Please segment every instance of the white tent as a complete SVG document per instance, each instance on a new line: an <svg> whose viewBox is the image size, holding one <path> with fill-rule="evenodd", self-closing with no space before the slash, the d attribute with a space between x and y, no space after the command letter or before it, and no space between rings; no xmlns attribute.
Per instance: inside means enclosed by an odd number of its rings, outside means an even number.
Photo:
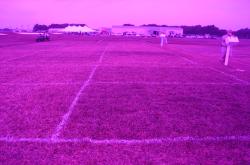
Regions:
<svg viewBox="0 0 250 165"><path fill-rule="evenodd" d="M70 26L66 27L63 31L65 32L69 32L84 33L94 32L96 31L86 26L82 27L83 26Z"/></svg>
<svg viewBox="0 0 250 165"><path fill-rule="evenodd" d="M90 28L86 26L82 27L81 28L81 32L95 32L95 30Z"/></svg>
<svg viewBox="0 0 250 165"><path fill-rule="evenodd" d="M79 32L77 27L75 26L69 26L64 29L62 30L65 32Z"/></svg>

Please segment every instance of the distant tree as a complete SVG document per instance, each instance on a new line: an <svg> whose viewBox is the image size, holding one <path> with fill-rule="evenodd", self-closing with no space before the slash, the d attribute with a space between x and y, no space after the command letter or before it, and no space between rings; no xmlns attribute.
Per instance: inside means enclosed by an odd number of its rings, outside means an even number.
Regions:
<svg viewBox="0 0 250 165"><path fill-rule="evenodd" d="M201 25L197 25L195 26L182 26L183 30L183 33L186 34L195 34L195 35L200 33L200 29L203 27Z"/></svg>
<svg viewBox="0 0 250 165"><path fill-rule="evenodd" d="M209 26L205 26L203 27L201 32L203 33L201 34L207 34L220 36L223 35L224 32L223 32L217 27L213 25L207 25Z"/></svg>
<svg viewBox="0 0 250 165"><path fill-rule="evenodd" d="M202 27L201 25L197 25L195 26L182 26L184 33L184 34L189 35L203 35L208 34L218 36L222 36L225 32L225 30L221 30L217 27L213 25L210 25Z"/></svg>
<svg viewBox="0 0 250 165"><path fill-rule="evenodd" d="M87 24L71 24L65 23L63 24L53 24L49 25L49 28L65 28L69 26L84 26Z"/></svg>
<svg viewBox="0 0 250 165"><path fill-rule="evenodd" d="M41 25L37 24L33 27L33 32L42 31L47 31L48 29L49 28L45 25Z"/></svg>
<svg viewBox="0 0 250 165"><path fill-rule="evenodd" d="M12 32L14 30L7 28L2 28L4 29L0 29L0 32Z"/></svg>
<svg viewBox="0 0 250 165"><path fill-rule="evenodd" d="M55 28L66 28L68 26L82 26L82 27L87 25L85 24L71 24L65 23L63 24L52 24L48 26L46 25L40 25L38 24L34 25L33 30L34 32L41 31L47 31L48 29Z"/></svg>
<svg viewBox="0 0 250 165"><path fill-rule="evenodd" d="M83 27L87 25L85 24L68 24L71 26L82 26Z"/></svg>
<svg viewBox="0 0 250 165"><path fill-rule="evenodd" d="M161 25L153 24L144 24L141 26L148 26L155 27L159 27Z"/></svg>
<svg viewBox="0 0 250 165"><path fill-rule="evenodd" d="M245 29L241 29L235 32L235 33L239 38L250 39L250 29L246 28Z"/></svg>
<svg viewBox="0 0 250 165"><path fill-rule="evenodd" d="M49 28L64 28L68 26L70 24L64 23L66 24L53 24L49 25Z"/></svg>
<svg viewBox="0 0 250 165"><path fill-rule="evenodd" d="M123 24L123 26L134 26L136 25L130 24Z"/></svg>

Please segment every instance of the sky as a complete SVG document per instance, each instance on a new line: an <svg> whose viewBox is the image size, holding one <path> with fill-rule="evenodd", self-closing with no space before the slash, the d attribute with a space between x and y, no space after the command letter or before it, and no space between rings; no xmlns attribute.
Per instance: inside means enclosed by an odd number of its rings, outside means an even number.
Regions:
<svg viewBox="0 0 250 165"><path fill-rule="evenodd" d="M84 23L91 27L110 27L113 25L121 25L127 23L136 25L149 24L154 24L175 26L184 25L215 25L220 28L236 30L242 28L250 28L250 0L0 0L0 28L4 27L15 28L13 27L26 28L31 27L35 24L68 23Z"/></svg>

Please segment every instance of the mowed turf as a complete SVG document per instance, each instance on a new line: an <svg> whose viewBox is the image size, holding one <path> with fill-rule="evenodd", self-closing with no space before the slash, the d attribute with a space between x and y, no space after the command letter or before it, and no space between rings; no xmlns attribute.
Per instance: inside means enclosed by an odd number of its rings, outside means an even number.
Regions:
<svg viewBox="0 0 250 165"><path fill-rule="evenodd" d="M54 126L61 120L61 116L64 114L74 98L74 94L78 91L79 86L75 85L22 85L1 85L0 90L1 94L0 115L1 115L0 124L1 125L0 132L1 136L20 137L18 138L27 137L31 137L35 138L42 137L49 137L54 130Z"/></svg>
<svg viewBox="0 0 250 165"><path fill-rule="evenodd" d="M112 37L89 37L70 35L60 35L52 36L52 42L34 43L35 36L11 35L0 38L1 43L0 72L0 126L0 164L244 164L250 164L250 116L249 55L245 51L250 50L247 39L235 47L234 55L228 67L223 66L220 62L219 40L205 40L169 39L170 44L160 48L158 39L154 38ZM55 134L59 136L55 139L50 138Z"/></svg>
<svg viewBox="0 0 250 165"><path fill-rule="evenodd" d="M1 151L0 159L2 164L71 164L75 165L82 164L88 164L92 165L99 164L124 164L128 165L141 164L163 165L168 164L222 164L231 164L248 165L250 160L249 145L243 142L204 142L200 143L172 143L159 145L157 144L142 144L136 145L116 144L112 145L108 144L69 143L55 144L31 143L0 143Z"/></svg>
<svg viewBox="0 0 250 165"><path fill-rule="evenodd" d="M2 126L0 130L1 137L5 136L22 138L23 137L31 137L35 138L42 137L50 137L54 130L56 125L61 121L61 117L66 113L76 94L81 86L87 79L92 69L92 65L96 64L103 47L104 46L96 44L98 41L90 41L86 44L84 46L82 42L74 43L70 42L66 44L58 39L58 41L52 41L48 43L35 43L33 39L34 38L23 36L24 40L32 39L32 44L20 44L18 40L20 36L10 36L9 43L16 42L16 47L10 44L9 45L4 42L2 46L4 59L0 61L0 96L1 100L0 109L1 116L0 123Z"/></svg>
<svg viewBox="0 0 250 165"><path fill-rule="evenodd" d="M59 65L53 65L47 64L39 65L35 65L31 63L31 65L22 65L24 64L16 65L11 65L7 64L1 66L0 75L0 83L9 84L13 83L17 84L30 83L41 83L39 84L46 83L81 83L88 78L89 74L91 70L91 66L73 65L72 64L68 65L63 64Z"/></svg>
<svg viewBox="0 0 250 165"><path fill-rule="evenodd" d="M250 130L250 126L249 122L250 118L248 110L249 108L249 97L250 91L248 87L235 86L209 85L196 86L184 85L156 85L134 84L125 85L109 84L96 84L90 86L82 96L79 101L72 116L68 126L65 130L63 137L71 138L78 137L91 137L95 139L148 139L166 137L177 137L192 136L196 137L217 136L240 135L246 135Z"/></svg>

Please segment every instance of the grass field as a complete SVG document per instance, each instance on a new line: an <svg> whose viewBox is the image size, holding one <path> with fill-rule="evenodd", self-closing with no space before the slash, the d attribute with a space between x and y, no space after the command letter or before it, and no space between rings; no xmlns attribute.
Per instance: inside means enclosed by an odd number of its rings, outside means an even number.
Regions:
<svg viewBox="0 0 250 165"><path fill-rule="evenodd" d="M220 40L190 39L169 39L169 44L161 48L157 38L109 37L87 37L72 35L53 35L50 42L38 43L34 42L36 37L32 35L9 34L0 38L0 164L100 164L104 165L117 164L144 164L148 165L183 164L233 164L246 165L250 164L250 41L242 40L240 44L233 48L233 54L226 68L220 61Z"/></svg>

